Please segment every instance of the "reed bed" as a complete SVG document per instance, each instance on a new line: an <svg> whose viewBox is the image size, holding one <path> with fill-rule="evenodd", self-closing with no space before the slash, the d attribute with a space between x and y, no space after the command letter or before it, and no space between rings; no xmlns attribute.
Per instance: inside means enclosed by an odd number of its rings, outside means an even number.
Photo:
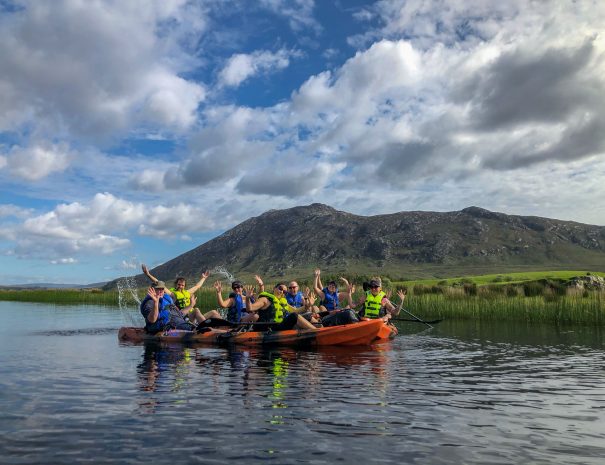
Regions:
<svg viewBox="0 0 605 465"><path fill-rule="evenodd" d="M531 286L479 287L472 284L458 287L415 287L409 290L404 307L421 318L430 319L436 318L515 321L537 323L605 325L605 291L591 291L544 286L540 288ZM146 289L128 290L120 302L120 295L117 290L105 291L98 289L53 289L51 290L0 290L0 300L7 301L36 302L52 304L81 304L138 307L138 302L145 297ZM196 294L198 306L203 312L217 308L216 294L212 288L200 289ZM393 291L393 300L398 304L398 298ZM224 289L222 297L227 297L227 293Z"/></svg>
<svg viewBox="0 0 605 465"><path fill-rule="evenodd" d="M592 292L573 295L554 295L525 296L517 295L513 296L498 294L480 293L476 295L460 294L424 294L411 296L406 301L405 308L418 316L429 319L434 318L514 321L536 323L566 324L605 325L605 294L601 292Z"/></svg>
<svg viewBox="0 0 605 465"><path fill-rule="evenodd" d="M92 290L88 289L84 290L74 289L46 289L34 290L29 289L25 290L0 290L0 301L9 301L32 302L54 304L79 304L118 305L119 300L119 295L117 290L112 291Z"/></svg>

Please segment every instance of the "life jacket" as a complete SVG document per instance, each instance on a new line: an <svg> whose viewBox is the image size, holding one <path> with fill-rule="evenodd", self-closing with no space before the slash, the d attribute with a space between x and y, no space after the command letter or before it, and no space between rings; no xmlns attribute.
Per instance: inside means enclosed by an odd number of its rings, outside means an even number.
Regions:
<svg viewBox="0 0 605 465"><path fill-rule="evenodd" d="M334 293L330 293L327 287L322 290L325 297L321 303L327 310L334 310L338 308L339 304L338 289L336 289Z"/></svg>
<svg viewBox="0 0 605 465"><path fill-rule="evenodd" d="M285 298L288 304L289 305L293 307L300 307L304 305L303 296L302 292L298 291L294 296L289 293L285 293Z"/></svg>
<svg viewBox="0 0 605 465"><path fill-rule="evenodd" d="M375 297L370 291L366 291L366 299L364 305L364 318L375 319L380 317L380 310L382 306L381 303L386 295L383 291L379 292Z"/></svg>
<svg viewBox="0 0 605 465"><path fill-rule="evenodd" d="M228 308L227 315L227 320L234 323L239 323L242 317L242 313L246 313L246 307L241 294L235 294L230 296L233 300L234 304Z"/></svg>
<svg viewBox="0 0 605 465"><path fill-rule="evenodd" d="M165 293L162 299L158 303L158 316L157 320L153 323L148 322L146 318L145 321L146 323L145 328L148 333L156 333L165 329L169 325L170 321L170 306L173 302L170 296ZM141 313L144 315L143 310L146 304L150 300L152 300L150 296L146 296L141 303L140 308Z"/></svg>
<svg viewBox="0 0 605 465"><path fill-rule="evenodd" d="M190 292L186 290L180 291L175 288L171 288L170 290L174 295L176 299L176 305L180 308L178 309L183 309L187 307L191 304L191 296Z"/></svg>
<svg viewBox="0 0 605 465"><path fill-rule="evenodd" d="M285 305L287 305L287 302L285 298L279 299L274 295L270 293L266 292L260 292L259 297L264 297L268 299L270 303L269 307L265 309L259 311L259 321L264 322L275 322L279 323L283 321L284 315Z"/></svg>

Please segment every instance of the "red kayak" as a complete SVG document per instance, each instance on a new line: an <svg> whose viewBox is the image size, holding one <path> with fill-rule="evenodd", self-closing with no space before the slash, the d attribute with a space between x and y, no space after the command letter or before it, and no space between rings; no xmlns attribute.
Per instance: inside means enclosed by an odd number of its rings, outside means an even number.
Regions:
<svg viewBox="0 0 605 465"><path fill-rule="evenodd" d="M378 338L385 325L381 319L364 321L352 324L319 328L315 330L256 331L248 331L244 332L216 329L201 333L183 330L169 330L155 334L147 334L143 328L127 327L120 328L118 335L119 340L137 343L151 341L213 344L218 345L232 344L245 345L315 346L339 346L368 345L372 343Z"/></svg>

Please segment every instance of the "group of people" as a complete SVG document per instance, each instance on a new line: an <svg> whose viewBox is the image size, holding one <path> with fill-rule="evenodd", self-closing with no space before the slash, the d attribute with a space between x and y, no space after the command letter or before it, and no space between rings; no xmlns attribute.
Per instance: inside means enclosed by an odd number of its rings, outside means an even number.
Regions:
<svg viewBox="0 0 605 465"><path fill-rule="evenodd" d="M261 276L255 276L258 292L255 286L249 285L245 286L241 281L236 280L231 283L231 292L225 300L222 294L222 282L217 280L214 284L218 306L226 310L226 320L233 324L270 323L272 330L286 330L295 328L313 330L320 326L329 326L352 323L362 318L374 319L379 318L387 320L401 311L406 294L404 290L399 290L397 294L401 300L399 306L395 306L384 291L379 278L374 278L363 284L364 292L358 301L354 303L353 296L356 287L346 279L340 278L347 290L339 291L336 281L330 280L324 288L321 280L321 270L315 269L312 292L308 287L302 291L296 281L292 281L287 285L282 282L276 284L270 292L266 291ZM140 310L145 319L147 332L156 333L169 328L193 330L204 322L223 318L220 312L213 310L203 313L196 306L195 292L202 287L209 275L209 271L203 272L200 279L193 287L186 289L186 279L180 276L175 280L174 287L170 288L151 274L146 266L142 265L143 273L153 282L140 306Z"/></svg>

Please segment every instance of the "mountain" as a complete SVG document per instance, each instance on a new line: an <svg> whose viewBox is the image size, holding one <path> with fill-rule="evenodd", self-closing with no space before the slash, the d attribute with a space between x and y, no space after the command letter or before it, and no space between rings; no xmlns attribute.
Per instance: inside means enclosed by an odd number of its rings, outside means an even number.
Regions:
<svg viewBox="0 0 605 465"><path fill-rule="evenodd" d="M492 212L478 207L471 207L455 212L428 212L416 211L370 216L361 216L336 210L322 203L281 210L271 210L247 220L219 236L151 270L154 275L169 282L177 276L183 275L190 279L197 279L201 271L222 266L238 278L248 278L258 273L265 278L311 278L314 267L320 267L324 273L350 275L377 274L395 279L407 279L528 270L583 269L602 270L605 263L605 227L531 216L518 216ZM142 285L148 283L141 274L136 280ZM106 287L116 286L114 281Z"/></svg>

